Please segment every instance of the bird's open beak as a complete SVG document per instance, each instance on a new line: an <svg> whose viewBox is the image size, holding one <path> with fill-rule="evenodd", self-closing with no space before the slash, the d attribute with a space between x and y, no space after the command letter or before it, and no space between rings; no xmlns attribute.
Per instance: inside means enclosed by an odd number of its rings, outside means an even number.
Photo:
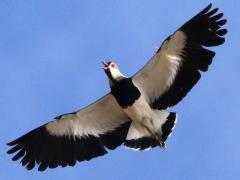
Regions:
<svg viewBox="0 0 240 180"><path fill-rule="evenodd" d="M109 65L105 62L103 61L101 61L104 66L104 69L107 69Z"/></svg>

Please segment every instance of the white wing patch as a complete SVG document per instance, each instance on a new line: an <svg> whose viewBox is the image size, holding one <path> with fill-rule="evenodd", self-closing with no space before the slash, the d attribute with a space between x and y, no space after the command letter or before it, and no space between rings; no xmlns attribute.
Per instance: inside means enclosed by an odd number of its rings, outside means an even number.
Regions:
<svg viewBox="0 0 240 180"><path fill-rule="evenodd" d="M61 119L53 121L47 124L46 127L48 131L51 135L60 136L68 136L72 135L80 137L83 136L93 135L97 137L102 134L106 132L111 131L118 127L125 122L129 121L129 119L122 110L113 97L109 94L95 103L82 110L73 114L69 114L62 117Z"/></svg>
<svg viewBox="0 0 240 180"><path fill-rule="evenodd" d="M181 31L177 31L175 34L170 37L170 39L163 43L163 44L159 50L150 60L144 67L144 68L137 73L134 77L134 82L139 89L140 89L142 94L144 94L149 103L153 101L160 96L170 87L174 80L179 67L181 66L182 59L181 56L186 43L186 38L185 34Z"/></svg>

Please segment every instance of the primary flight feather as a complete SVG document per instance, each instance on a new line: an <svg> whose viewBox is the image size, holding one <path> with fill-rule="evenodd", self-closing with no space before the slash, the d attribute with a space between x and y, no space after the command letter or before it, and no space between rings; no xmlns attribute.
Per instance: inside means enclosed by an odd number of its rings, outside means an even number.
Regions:
<svg viewBox="0 0 240 180"><path fill-rule="evenodd" d="M223 44L225 40L223 36L228 32L221 27L227 22L223 18L223 13L217 13L217 8L211 10L212 3L182 26L174 33L165 40L159 49L146 65L132 77L127 77L120 71L115 63L111 62L103 62L104 70L109 80L111 92L94 103L79 111L62 115L55 118L50 122L33 130L8 144L9 146L13 146L8 152L9 154L16 153L12 160L15 161L21 159L21 164L29 170L33 169L37 165L40 172L48 168L55 168L59 166L74 166L77 161L85 161L103 155L107 153L106 149L114 149L122 144L129 148L137 150L143 150L155 147L166 148L166 141L175 126L177 118L177 114L173 112L169 112L165 109L175 105L183 99L201 77L201 72L206 72L216 53L206 47L217 46Z"/></svg>

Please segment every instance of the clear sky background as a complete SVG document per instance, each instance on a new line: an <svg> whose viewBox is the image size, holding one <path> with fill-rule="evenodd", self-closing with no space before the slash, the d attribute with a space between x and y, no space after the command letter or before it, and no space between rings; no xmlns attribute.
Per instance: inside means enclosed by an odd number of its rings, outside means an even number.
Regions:
<svg viewBox="0 0 240 180"><path fill-rule="evenodd" d="M226 37L226 43L222 46L214 49L217 54L209 71L203 75L200 81L182 102L172 110L179 112L179 120L177 126L168 142L168 148L165 152L158 148L144 152L134 152L121 147L105 156L88 162L79 163L73 168L59 168L41 173L35 170L29 172L17 162L12 162L11 157L6 154L7 148L6 143L47 122L57 115L79 109L98 99L109 91L107 78L102 69L101 60L109 59L114 60L125 75L132 75L147 62L165 38L211 2L207 0L196 1L188 0L167 1L155 0L136 0L132 1L114 0L96 0L92 1L74 0L23 0L0 0L0 101L1 122L0 131L0 180L31 179L37 180L64 179L72 180L79 179L89 180L94 179L114 179L118 180L127 179L200 180L217 180L236 179L240 178L240 115L239 111L240 73L240 42L240 1L233 0L212 1L215 7L219 7L228 20L227 27L229 31Z"/></svg>

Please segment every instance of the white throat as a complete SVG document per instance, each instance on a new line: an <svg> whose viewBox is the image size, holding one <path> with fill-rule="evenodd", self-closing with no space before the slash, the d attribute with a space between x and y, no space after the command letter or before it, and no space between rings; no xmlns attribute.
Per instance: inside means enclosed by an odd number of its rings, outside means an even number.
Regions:
<svg viewBox="0 0 240 180"><path fill-rule="evenodd" d="M110 67L110 72L112 76L113 79L118 81L119 80L123 79L124 78L126 77L116 68L114 68Z"/></svg>

